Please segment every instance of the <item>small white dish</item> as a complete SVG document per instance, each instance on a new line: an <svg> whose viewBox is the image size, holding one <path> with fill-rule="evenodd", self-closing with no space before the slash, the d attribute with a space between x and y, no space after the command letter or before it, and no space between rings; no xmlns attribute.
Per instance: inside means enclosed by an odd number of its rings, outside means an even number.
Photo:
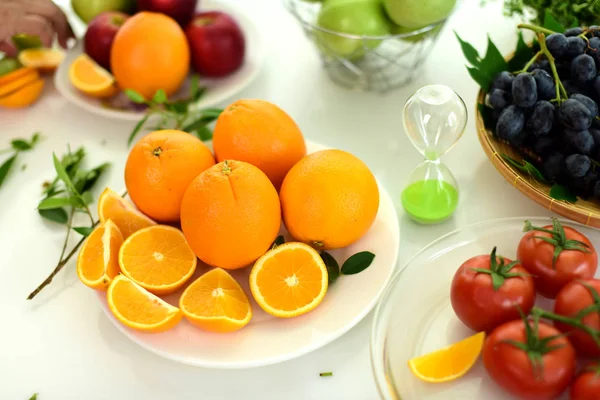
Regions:
<svg viewBox="0 0 600 400"><path fill-rule="evenodd" d="M361 321L374 307L391 277L396 265L399 246L399 230L398 219L393 202L383 187L379 184L380 204L376 219L367 234L354 244L343 249L330 251L340 265L350 256L361 251L370 251L376 255L371 266L357 275L341 276L329 289L322 303L314 310L304 315L289 319L279 319L264 312L254 300L249 289L248 279L250 268L231 272L247 293L253 307L253 317L249 324L238 332L227 334L218 334L201 331L184 319L172 330L157 334L148 334L130 329L119 322L108 308L105 292L98 292L100 303L105 313L115 326L131 340L145 349L163 357L186 364L205 367L231 369L264 366L296 358L315 350L337 339ZM325 148L323 146L307 141L308 154ZM177 305L181 292L164 297L170 304ZM190 283L210 268L200 264ZM282 229L287 241L291 240L288 234Z"/></svg>
<svg viewBox="0 0 600 400"><path fill-rule="evenodd" d="M202 1L199 7L200 11L211 11L215 10L226 12L236 20L244 33L246 46L244 63L239 69L229 76L217 79L207 78L200 76L200 84L207 88L206 92L194 107L200 108L217 106L222 102L232 97L251 83L257 76L262 66L265 52L266 44L262 35L250 18L231 7L214 1ZM63 61L57 69L53 79L58 92L70 102L88 111L108 118L133 121L138 121L144 116L142 111L114 109L103 105L101 100L87 96L76 89L69 80L69 67L76 57L83 53L83 45L80 40L73 48L68 51ZM180 89L180 93L185 93L189 86L189 76Z"/></svg>

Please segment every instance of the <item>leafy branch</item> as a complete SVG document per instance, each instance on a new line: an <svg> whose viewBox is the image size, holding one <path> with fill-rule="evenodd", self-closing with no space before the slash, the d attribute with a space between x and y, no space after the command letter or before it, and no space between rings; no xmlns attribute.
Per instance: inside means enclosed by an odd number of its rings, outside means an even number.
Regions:
<svg viewBox="0 0 600 400"><path fill-rule="evenodd" d="M207 108L196 110L192 110L192 106L199 101L207 89L199 85L199 78L195 76L191 78L190 95L187 99L170 101L164 90L160 89L155 93L152 99L148 100L141 94L133 90L128 89L124 91L125 95L134 103L148 106L145 116L136 124L128 139L128 147L132 143L137 134L143 129L155 130L168 129L166 128L181 130L195 135L204 141L212 139L212 132L209 128L208 125L216 120L223 110L219 108ZM159 116L158 123L147 128L146 125L151 117L155 115Z"/></svg>
<svg viewBox="0 0 600 400"><path fill-rule="evenodd" d="M9 148L4 149L0 150L0 154L9 153L13 154L0 165L0 188L14 165L17 158L20 153L25 151L29 151L33 149L40 139L40 133L35 133L29 141L25 139L20 138L11 140Z"/></svg>

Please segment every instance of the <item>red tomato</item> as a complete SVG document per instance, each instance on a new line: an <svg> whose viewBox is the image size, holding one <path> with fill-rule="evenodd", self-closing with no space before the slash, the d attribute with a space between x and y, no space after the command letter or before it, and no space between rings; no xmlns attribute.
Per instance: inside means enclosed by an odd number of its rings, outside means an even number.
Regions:
<svg viewBox="0 0 600 400"><path fill-rule="evenodd" d="M588 285L594 289L600 294L600 280L594 279L588 280L574 281L565 286L557 295L554 307L554 313L567 317L573 318L582 310L596 303L589 288L584 285ZM583 356L592 357L600 357L600 348L589 334L570 325L555 320L554 325L561 331L565 333L569 333L569 339L579 354ZM583 324L593 329L600 331L600 304L598 304L598 308L588 313L580 320Z"/></svg>
<svg viewBox="0 0 600 400"><path fill-rule="evenodd" d="M451 301L453 309L460 320L467 326L475 331L490 331L503 323L520 318L518 307L527 315L535 304L535 289L533 279L518 262L513 263L511 260L495 256L496 248L493 248L491 255L482 255L471 258L461 265L454 276L451 288Z"/></svg>
<svg viewBox="0 0 600 400"><path fill-rule="evenodd" d="M553 399L562 393L568 386L575 372L576 367L575 350L565 337L558 336L547 343L540 343L541 339L559 335L559 331L551 325L542 322L538 323L537 330L534 322L528 321L530 329L526 329L524 320L516 320L504 324L498 327L489 335L484 344L483 351L483 360L485 368L490 376L499 386L520 399L527 400ZM541 363L534 368L531 355L538 353ZM530 353L526 351L507 341L512 341L523 344Z"/></svg>
<svg viewBox="0 0 600 400"><path fill-rule="evenodd" d="M596 400L600 399L600 362L595 363L590 365L583 370L576 378L571 387L570 396L570 400Z"/></svg>
<svg viewBox="0 0 600 400"><path fill-rule="evenodd" d="M561 288L572 280L593 278L597 268L597 254L589 239L573 228L567 227L563 228L556 218L553 218L553 225L541 228L533 227L527 220L525 229L527 232L518 244L517 257L527 271L533 275L537 291L544 297L554 299ZM555 252L559 253L555 259Z"/></svg>

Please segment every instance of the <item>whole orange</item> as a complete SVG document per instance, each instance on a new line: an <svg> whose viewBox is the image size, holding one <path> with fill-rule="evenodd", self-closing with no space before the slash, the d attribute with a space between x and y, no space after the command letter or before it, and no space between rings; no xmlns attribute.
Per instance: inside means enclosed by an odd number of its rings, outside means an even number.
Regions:
<svg viewBox="0 0 600 400"><path fill-rule="evenodd" d="M210 168L202 173L191 183L184 196L181 207L181 227L190 246L198 258L209 265L226 269L237 269L250 265L267 251L277 236L281 225L281 210L277 192L265 174L249 163L226 160Z"/></svg>
<svg viewBox="0 0 600 400"><path fill-rule="evenodd" d="M218 162L228 159L243 161L253 164L265 173L278 190L287 173L296 162L306 155L306 146L302 133L292 118L285 112L277 106L267 101L250 99L248 100L239 100L226 107L217 120L213 136L213 146L216 158Z"/></svg>
<svg viewBox="0 0 600 400"><path fill-rule="evenodd" d="M365 163L355 156L345 151L332 149L319 151L306 156L293 167L284 179L280 192L284 224L293 238L319 249L333 249L345 247L357 241L369 230L377 215L379 204L379 193L376 179Z"/></svg>
<svg viewBox="0 0 600 400"><path fill-rule="evenodd" d="M147 99L151 99L158 89L163 89L169 96L179 89L189 72L190 58L190 49L184 33L180 26L171 18L163 14L151 12L139 12L130 18L124 23L115 36L111 49L111 70L119 86L123 89L132 89L143 95Z"/></svg>
<svg viewBox="0 0 600 400"><path fill-rule="evenodd" d="M185 132L174 130L160 130L148 134L136 143L132 148L127 159L125 167L125 183L129 196L138 209L148 216L157 221L166 222L174 222L179 221L181 201L188 186L200 173L214 165L215 161L209 148L199 139Z"/></svg>

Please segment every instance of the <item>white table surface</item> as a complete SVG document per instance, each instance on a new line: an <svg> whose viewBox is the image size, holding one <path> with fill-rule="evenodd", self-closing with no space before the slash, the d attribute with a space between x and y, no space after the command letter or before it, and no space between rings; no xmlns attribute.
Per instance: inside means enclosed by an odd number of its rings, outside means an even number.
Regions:
<svg viewBox="0 0 600 400"><path fill-rule="evenodd" d="M40 400L169 399L236 400L240 399L283 400L375 400L379 398L370 368L369 343L372 313L343 337L323 348L301 358L276 365L246 370L211 370L180 365L146 352L123 336L103 314L94 293L79 283L71 262L34 301L25 301L26 295L43 280L54 266L65 232L42 221L35 211L43 181L54 176L50 152L64 153L68 142L73 148L82 145L89 151L89 163L111 160L114 165L102 183L118 190L124 187L122 170L127 152L126 138L135 123L105 120L67 103L49 83L42 99L32 108L16 111L0 110L0 148L4 148L10 138L28 136L40 130L45 138L35 151L21 155L19 163L28 166L11 174L0 191L0 399L25 400L38 391ZM478 0L465 0L449 22L428 60L420 77L409 86L384 96L346 91L330 81L321 66L316 52L297 23L278 0L229 0L231 4L247 12L267 34L270 46L263 70L255 81L235 98L261 98L278 104L296 120L307 138L352 152L368 164L393 197L398 211L401 234L399 264L440 235L475 222L499 217L549 215L547 211L525 197L502 178L486 158L476 137L473 116L477 87L468 75L453 29L484 52L487 31L503 53L510 52L516 42L516 23L502 16L500 0L482 9ZM401 112L404 102L418 87L433 83L450 85L463 97L469 108L469 123L463 138L443 159L455 175L461 190L460 204L454 218L436 226L418 226L405 216L399 203L400 193L412 168L422 160L402 130ZM319 378L322 371L333 371L333 377Z"/></svg>

